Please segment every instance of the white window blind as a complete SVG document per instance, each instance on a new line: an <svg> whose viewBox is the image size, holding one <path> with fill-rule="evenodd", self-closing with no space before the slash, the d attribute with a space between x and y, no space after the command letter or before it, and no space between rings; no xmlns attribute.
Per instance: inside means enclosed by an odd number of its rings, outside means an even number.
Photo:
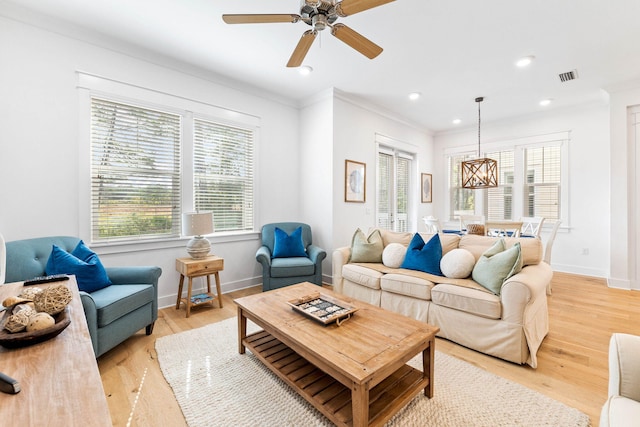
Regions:
<svg viewBox="0 0 640 427"><path fill-rule="evenodd" d="M181 119L179 115L92 97L91 102L91 220L92 243L112 240L179 236L180 224L180 151Z"/></svg>
<svg viewBox="0 0 640 427"><path fill-rule="evenodd" d="M498 165L498 187L488 188L486 192L485 213L486 218L490 220L513 220L513 199L514 169L514 150L508 151L500 151L487 153L486 157L496 160Z"/></svg>
<svg viewBox="0 0 640 427"><path fill-rule="evenodd" d="M213 211L215 231L232 231L253 230L253 196L254 170L253 166L254 134L253 130L216 123L199 119L194 119L194 194L195 206L198 211Z"/></svg>
<svg viewBox="0 0 640 427"><path fill-rule="evenodd" d="M392 179L392 164L393 156L387 153L379 152L378 157L377 186L377 221L378 227L386 229L392 229L392 207L391 203Z"/></svg>
<svg viewBox="0 0 640 427"><path fill-rule="evenodd" d="M475 214L475 194L474 190L462 188L462 179L461 162L475 158L475 156L469 153L462 153L449 156L449 171L450 211L449 219L452 220L458 219L460 215L471 215Z"/></svg>
<svg viewBox="0 0 640 427"><path fill-rule="evenodd" d="M526 174L525 187L524 209L526 216L541 216L547 219L559 219L561 215L560 205L561 195L561 148L558 144L552 146L548 146L528 148L525 151L525 170Z"/></svg>

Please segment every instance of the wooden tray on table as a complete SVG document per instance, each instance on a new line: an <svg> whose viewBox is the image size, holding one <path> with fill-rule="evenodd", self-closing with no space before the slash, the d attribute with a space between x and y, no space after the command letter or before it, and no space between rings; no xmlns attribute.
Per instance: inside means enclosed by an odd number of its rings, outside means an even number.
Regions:
<svg viewBox="0 0 640 427"><path fill-rule="evenodd" d="M288 304L295 310L314 320L326 325L330 324L334 322L339 326L345 321L349 319L358 309L336 298L327 295L323 295L319 291L294 300L287 301Z"/></svg>

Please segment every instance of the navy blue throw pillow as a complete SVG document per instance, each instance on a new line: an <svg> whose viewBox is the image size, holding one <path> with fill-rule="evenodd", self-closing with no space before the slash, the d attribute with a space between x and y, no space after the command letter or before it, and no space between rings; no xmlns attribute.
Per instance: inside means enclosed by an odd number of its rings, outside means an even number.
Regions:
<svg viewBox="0 0 640 427"><path fill-rule="evenodd" d="M50 275L55 274L71 274L75 275L79 290L91 293L95 291L106 287L112 284L108 276L104 267L96 254L87 247L81 240L71 254L67 252L55 245L54 245L46 266L46 274Z"/></svg>
<svg viewBox="0 0 640 427"><path fill-rule="evenodd" d="M275 238L273 258L304 257L308 257L302 240L302 227L297 228L289 235L284 231L277 227L275 229Z"/></svg>
<svg viewBox="0 0 640 427"><path fill-rule="evenodd" d="M402 268L420 271L440 276L443 276L440 267L440 263L442 256L442 246L438 234L435 234L426 244L420 234L416 233L413 237L407 249L404 261L401 266Z"/></svg>

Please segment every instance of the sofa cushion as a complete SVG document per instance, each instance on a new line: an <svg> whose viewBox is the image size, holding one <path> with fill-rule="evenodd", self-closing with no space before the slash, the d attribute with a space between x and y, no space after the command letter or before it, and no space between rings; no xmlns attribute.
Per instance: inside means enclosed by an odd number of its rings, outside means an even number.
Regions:
<svg viewBox="0 0 640 427"><path fill-rule="evenodd" d="M70 274L75 275L79 290L91 293L111 285L111 283L104 267L96 254L86 247L81 240L71 254L67 252L56 245L52 245L52 250L45 268L47 275L62 274ZM81 259L73 254L81 255L85 259Z"/></svg>
<svg viewBox="0 0 640 427"><path fill-rule="evenodd" d="M384 247L382 238L379 230L374 230L368 237L358 228L352 237L351 254L349 262L374 263L378 263L382 262L382 255Z"/></svg>
<svg viewBox="0 0 640 427"><path fill-rule="evenodd" d="M406 252L406 247L399 243L391 243L385 247L382 254L382 261L385 266L392 268L399 268L402 264L404 260Z"/></svg>
<svg viewBox="0 0 640 427"><path fill-rule="evenodd" d="M435 234L426 244L420 234L416 233L412 239L407 249L404 261L401 266L402 268L421 271L432 274L441 276L440 263L442 256L442 248L439 235Z"/></svg>
<svg viewBox="0 0 640 427"><path fill-rule="evenodd" d="M542 240L535 238L523 238L503 237L507 249L512 247L515 243L520 242L522 257L523 266L539 264L543 258L543 249ZM496 237L471 235L463 235L460 239L459 248L466 249L470 251L474 256L477 259L500 238Z"/></svg>
<svg viewBox="0 0 640 427"><path fill-rule="evenodd" d="M388 292L407 296L424 300L431 300L431 290L435 284L428 280L422 278L401 274L390 273L383 276L380 281L381 290Z"/></svg>
<svg viewBox="0 0 640 427"><path fill-rule="evenodd" d="M274 233L274 245L273 258L302 257L306 257L307 255L302 238L302 227L296 228L290 235L286 232L277 227L276 226Z"/></svg>
<svg viewBox="0 0 640 427"><path fill-rule="evenodd" d="M501 287L505 280L517 273L522 269L522 263L520 243L516 243L513 247L506 249L504 240L500 239L480 257L473 269L472 276L475 281L497 295L500 295Z"/></svg>
<svg viewBox="0 0 640 427"><path fill-rule="evenodd" d="M451 251L443 256L440 263L441 272L448 278L466 278L470 276L474 267L476 261L474 256L467 250L458 248Z"/></svg>
<svg viewBox="0 0 640 427"><path fill-rule="evenodd" d="M467 287L444 283L435 285L431 290L431 297L432 303L442 306L458 310L491 319L501 319L501 304L500 297L489 292L483 289L474 289Z"/></svg>
<svg viewBox="0 0 640 427"><path fill-rule="evenodd" d="M289 258L273 258L271 264L271 277L283 277L304 276L313 275L315 271L315 263L306 257L291 257Z"/></svg>
<svg viewBox="0 0 640 427"><path fill-rule="evenodd" d="M147 304L152 304L154 300L154 290L153 285L145 284L133 284L129 285L113 285L96 291L91 294L96 306L98 327L101 328L124 316L129 314L136 309Z"/></svg>
<svg viewBox="0 0 640 427"><path fill-rule="evenodd" d="M444 255L454 249L458 248L460 240L460 236L456 234L450 234L440 233L439 236L442 248L442 254ZM423 240L427 241L432 238L433 234L427 233L419 233L423 238Z"/></svg>
<svg viewBox="0 0 640 427"><path fill-rule="evenodd" d="M378 290L381 289L380 284L380 280L383 275L383 273L367 267L355 264L344 264L342 274L343 278L350 281L369 288Z"/></svg>

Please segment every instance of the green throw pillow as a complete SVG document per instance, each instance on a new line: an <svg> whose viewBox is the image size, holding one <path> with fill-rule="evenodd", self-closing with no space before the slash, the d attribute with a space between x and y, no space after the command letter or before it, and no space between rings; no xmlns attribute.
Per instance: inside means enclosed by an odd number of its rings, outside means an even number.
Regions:
<svg viewBox="0 0 640 427"><path fill-rule="evenodd" d="M504 239L500 239L490 248L482 254L473 269L472 274L473 280L495 294L500 295L502 285L507 279L521 271L522 267L522 260L520 243L517 243L507 250Z"/></svg>
<svg viewBox="0 0 640 427"><path fill-rule="evenodd" d="M351 257L349 262L358 263L382 263L382 254L384 249L382 237L379 230L374 230L367 238L365 235L360 229L357 229L352 238L351 253Z"/></svg>

